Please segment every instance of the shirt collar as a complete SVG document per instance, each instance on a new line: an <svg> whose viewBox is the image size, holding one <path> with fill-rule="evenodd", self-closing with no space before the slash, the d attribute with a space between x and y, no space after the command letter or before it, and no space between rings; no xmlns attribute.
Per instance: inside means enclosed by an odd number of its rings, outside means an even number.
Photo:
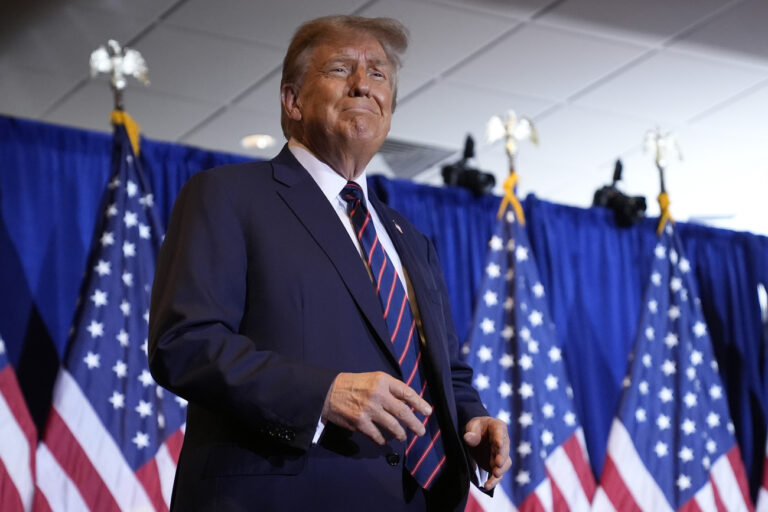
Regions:
<svg viewBox="0 0 768 512"><path fill-rule="evenodd" d="M332 202L338 197L347 182L345 178L336 172L329 166L320 160L305 146L294 138L292 136L288 142L288 148L301 165L305 168L329 201ZM367 171L364 171L353 181L359 185L363 191L366 202L368 201L367 190L367 182L366 177Z"/></svg>

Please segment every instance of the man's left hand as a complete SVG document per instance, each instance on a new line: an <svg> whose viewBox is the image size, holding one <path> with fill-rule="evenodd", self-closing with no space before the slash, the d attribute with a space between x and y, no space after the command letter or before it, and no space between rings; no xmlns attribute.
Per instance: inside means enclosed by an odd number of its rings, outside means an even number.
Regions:
<svg viewBox="0 0 768 512"><path fill-rule="evenodd" d="M480 467L488 472L489 476L483 487L487 490L491 490L500 482L503 475L511 467L511 459L509 455L510 442L506 423L498 419L487 416L472 418L465 427L464 441L468 448L469 453Z"/></svg>

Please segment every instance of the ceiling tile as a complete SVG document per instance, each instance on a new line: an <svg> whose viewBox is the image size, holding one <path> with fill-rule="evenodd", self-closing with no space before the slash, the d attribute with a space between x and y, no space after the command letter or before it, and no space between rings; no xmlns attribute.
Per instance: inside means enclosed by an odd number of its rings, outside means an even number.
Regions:
<svg viewBox="0 0 768 512"><path fill-rule="evenodd" d="M236 102L237 106L249 110L257 110L263 113L269 114L271 119L275 119L279 120L281 112L280 85L281 73L273 73L255 88L251 90Z"/></svg>
<svg viewBox="0 0 768 512"><path fill-rule="evenodd" d="M89 72L89 60L91 52L111 38L123 43L135 35L143 28L143 24L132 18L118 17L100 10L73 7L65 5L30 11L21 10L12 12L8 17L0 16L0 66L32 69L74 77L85 78Z"/></svg>
<svg viewBox="0 0 768 512"><path fill-rule="evenodd" d="M759 142L768 142L768 131L765 118L768 111L768 81L761 86L743 95L721 107L713 110L691 124L691 128L695 129L700 133L708 133L715 137L722 138L742 140L749 144L763 146Z"/></svg>
<svg viewBox="0 0 768 512"><path fill-rule="evenodd" d="M574 103L652 120L662 125L676 125L684 122L747 89L766 77L765 73L754 69L725 62L719 62L666 49L637 64L577 99Z"/></svg>
<svg viewBox="0 0 768 512"><path fill-rule="evenodd" d="M562 2L555 8L541 16L537 21L581 30L597 34L653 45L657 45L711 15L726 4L740 1L706 0L646 0L639 2L595 0L572 0Z"/></svg>
<svg viewBox="0 0 768 512"><path fill-rule="evenodd" d="M133 86L129 86L125 93L125 102L127 110L141 126L142 133L148 137L164 140L174 141L216 110L216 105L205 104ZM106 80L92 80L72 95L44 118L48 121L90 129L105 131L110 130L109 117L113 104L112 94Z"/></svg>
<svg viewBox="0 0 768 512"><path fill-rule="evenodd" d="M556 28L528 24L490 49L463 65L449 77L453 80L473 84L480 84L502 91L557 100L563 100L647 51L646 47L577 33Z"/></svg>
<svg viewBox="0 0 768 512"><path fill-rule="evenodd" d="M282 58L281 52L265 47L210 35L166 26L159 26L134 45L148 61L153 89L185 97L211 102L228 102L279 65Z"/></svg>
<svg viewBox="0 0 768 512"><path fill-rule="evenodd" d="M281 0L277 2L255 2L251 0L189 0L168 17L168 22L176 25L200 30L224 36L237 38L267 44L280 49L287 49L289 42L299 25L305 21L321 16L336 14L351 13L366 2L362 0L328 0L308 2L304 0Z"/></svg>
<svg viewBox="0 0 768 512"><path fill-rule="evenodd" d="M362 11L361 15L392 17L401 21L410 31L410 44L404 59L404 68L424 74L436 75L444 72L519 23L514 20L479 14L442 5L399 0L378 1Z"/></svg>
<svg viewBox="0 0 768 512"><path fill-rule="evenodd" d="M276 155L285 141L280 127L279 118L269 113L248 110L240 108L229 108L224 111L184 138L183 142L204 148L213 149L262 158L270 158ZM244 136L257 133L272 135L276 141L275 146L261 150L251 150L243 148L239 142Z"/></svg>
<svg viewBox="0 0 768 512"><path fill-rule="evenodd" d="M462 148L466 134L471 133L479 146L485 137L485 125L491 116L502 113L511 108L532 117L553 104L544 100L502 93L443 81L426 88L402 103L393 117L391 136L395 138L437 145L449 148Z"/></svg>
<svg viewBox="0 0 768 512"><path fill-rule="evenodd" d="M68 0L70 4L83 7L87 7L102 10L110 13L118 19L131 18L147 23L154 21L164 12L177 2L177 0L132 0L129 2L118 0Z"/></svg>
<svg viewBox="0 0 768 512"><path fill-rule="evenodd" d="M768 66L768 31L765 26L768 21L768 3L763 0L750 0L737 5L732 9L728 10L681 39L672 43L671 47L703 52L710 55L716 55L731 59L738 59L764 66Z"/></svg>
<svg viewBox="0 0 768 512"><path fill-rule="evenodd" d="M549 4L557 3L558 0L516 0L512 1L508 0L436 0L437 2L467 9L478 12L525 19L530 17L545 7Z"/></svg>
<svg viewBox="0 0 768 512"><path fill-rule="evenodd" d="M3 114L31 118L37 118L54 104L56 100L74 87L79 82L78 78L65 77L60 75L52 75L37 71L18 69L0 69L0 110Z"/></svg>

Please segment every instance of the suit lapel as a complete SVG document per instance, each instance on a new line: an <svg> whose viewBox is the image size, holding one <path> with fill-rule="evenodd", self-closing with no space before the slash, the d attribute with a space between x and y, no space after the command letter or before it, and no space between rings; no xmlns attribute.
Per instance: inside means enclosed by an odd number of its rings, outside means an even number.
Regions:
<svg viewBox="0 0 768 512"><path fill-rule="evenodd" d="M328 257L336 269L356 303L376 334L379 342L389 356L394 367L400 369L392 349L380 302L366 269L357 250L352 244L348 234L340 223L336 213L328 202L315 182L296 160L286 146L283 150L272 162L275 179L285 185L278 193Z"/></svg>

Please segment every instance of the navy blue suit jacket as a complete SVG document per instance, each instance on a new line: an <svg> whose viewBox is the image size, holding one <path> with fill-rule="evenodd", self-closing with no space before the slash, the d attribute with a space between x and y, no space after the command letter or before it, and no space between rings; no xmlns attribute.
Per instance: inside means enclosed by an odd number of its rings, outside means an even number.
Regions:
<svg viewBox="0 0 768 512"><path fill-rule="evenodd" d="M361 435L328 423L319 444L311 443L328 389L338 372L383 371L401 379L400 369L391 350L379 300L358 251L316 183L285 147L275 160L226 166L196 174L183 188L175 204L155 273L150 318L149 358L152 374L161 385L189 401L186 434L174 485L173 510L352 510L461 509L469 488L470 465L460 437L464 424L473 417L487 414L471 384L472 371L460 359L445 286L433 245L406 220L370 194L370 199L394 243L413 288L424 334L423 358L448 457L446 468L426 498L403 472L404 444L393 439L381 447Z"/></svg>

